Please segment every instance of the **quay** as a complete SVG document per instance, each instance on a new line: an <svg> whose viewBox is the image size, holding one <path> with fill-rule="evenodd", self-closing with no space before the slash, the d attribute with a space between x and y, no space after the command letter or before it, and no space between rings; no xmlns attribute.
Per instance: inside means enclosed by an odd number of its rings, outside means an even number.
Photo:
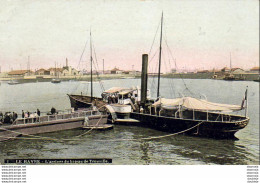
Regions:
<svg viewBox="0 0 260 183"><path fill-rule="evenodd" d="M85 110L79 110L75 112L66 113L62 114L47 115L34 118L19 118L9 125L4 124L0 126L0 141L4 141L9 139L13 139L20 136L27 136L36 134L40 134L49 132L53 132L72 129L97 126L102 127L102 125L106 124L107 120L107 115L102 115L99 111L91 110L83 109Z"/></svg>

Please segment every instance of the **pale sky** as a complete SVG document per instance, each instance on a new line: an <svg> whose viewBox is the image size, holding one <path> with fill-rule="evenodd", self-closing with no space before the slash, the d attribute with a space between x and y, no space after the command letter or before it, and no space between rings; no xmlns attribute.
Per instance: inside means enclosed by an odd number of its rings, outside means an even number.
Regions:
<svg viewBox="0 0 260 183"><path fill-rule="evenodd" d="M175 66L174 62L165 43L166 40L179 69L204 69L229 67L230 52L232 56L232 67L241 67L247 69L259 65L259 0L232 1L228 0L202 0L198 1L186 0L152 1L120 0L75 0L71 1L65 0L22 0L0 1L0 65L3 72L12 69L27 69L28 56L30 56L30 69L54 67L55 62L59 65L63 66L67 57L70 65L77 68L86 40L89 43L89 32L91 27L93 41L100 69L102 69L102 59L105 59L105 69L111 69L116 66L125 70L131 70L133 65L135 70L141 70L141 62L142 54L149 53L156 31L160 22L162 10L164 14L163 35L163 61L162 68L164 72ZM88 43L80 67L89 69L89 45ZM159 48L159 33L158 31L152 51L149 56L150 60ZM150 73L155 70L158 58L158 53L151 62Z"/></svg>

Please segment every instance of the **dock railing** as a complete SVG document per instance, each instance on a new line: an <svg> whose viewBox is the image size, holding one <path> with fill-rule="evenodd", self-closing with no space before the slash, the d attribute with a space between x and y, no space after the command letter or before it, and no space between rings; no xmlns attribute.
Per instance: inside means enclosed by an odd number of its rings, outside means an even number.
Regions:
<svg viewBox="0 0 260 183"><path fill-rule="evenodd" d="M92 110L80 110L82 111L69 112L71 111L65 112L66 111L59 112L62 114L56 113L56 114L40 116L25 118L20 118L16 119L13 123L13 125L21 124L38 123L53 121L65 119L80 118L82 118L90 116L100 115L102 114L98 111Z"/></svg>

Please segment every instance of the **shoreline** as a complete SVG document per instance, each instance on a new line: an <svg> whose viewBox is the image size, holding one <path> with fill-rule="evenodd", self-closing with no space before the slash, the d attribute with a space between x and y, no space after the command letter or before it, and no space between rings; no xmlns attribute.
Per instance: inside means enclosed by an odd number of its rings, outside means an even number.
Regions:
<svg viewBox="0 0 260 183"><path fill-rule="evenodd" d="M165 78L184 79L213 79L214 73L171 73L169 74L163 74L162 73L161 78ZM0 77L0 81L4 81L15 80L19 81L20 83L35 82L49 82L54 78L56 78L54 76L44 75L33 75L35 76L14 77ZM99 79L103 80L118 79L129 79L140 78L141 76L140 74L136 75L126 74L102 74L98 76L97 75L93 75L93 80L96 81ZM81 75L79 76L61 76L58 78L62 81L90 81L91 76L89 75ZM258 73L247 73L243 74L234 74L235 77L242 77L245 79L241 80L235 80L238 81L253 81L258 79L259 75ZM224 80L224 75L221 75L214 79L215 80ZM157 77L157 75L148 75L148 77Z"/></svg>

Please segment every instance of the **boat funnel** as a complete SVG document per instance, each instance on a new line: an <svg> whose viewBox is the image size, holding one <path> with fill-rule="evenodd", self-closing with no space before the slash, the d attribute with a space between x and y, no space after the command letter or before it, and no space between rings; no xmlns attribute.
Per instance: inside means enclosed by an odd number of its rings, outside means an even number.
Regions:
<svg viewBox="0 0 260 183"><path fill-rule="evenodd" d="M142 57L142 67L141 82L141 105L144 107L146 103L147 95L147 85L148 75L147 71L148 65L148 54L143 54Z"/></svg>

